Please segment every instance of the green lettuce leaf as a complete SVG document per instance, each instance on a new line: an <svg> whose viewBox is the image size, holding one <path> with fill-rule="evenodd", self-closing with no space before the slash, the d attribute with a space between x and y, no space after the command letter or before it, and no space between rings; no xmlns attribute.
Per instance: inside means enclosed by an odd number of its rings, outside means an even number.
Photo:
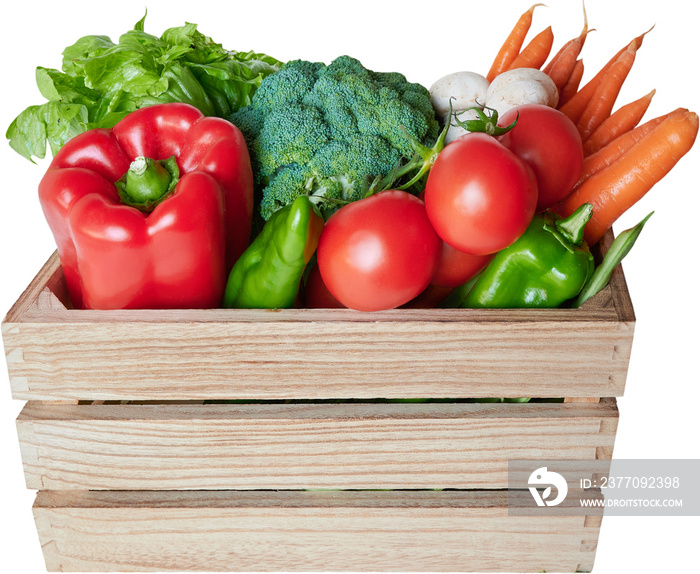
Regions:
<svg viewBox="0 0 700 574"><path fill-rule="evenodd" d="M145 15L133 28L121 36L115 45L107 36L85 36L63 51L62 71L38 67L36 75L37 86L46 103L29 107L19 114L8 128L6 135L12 148L28 159L45 157L47 144L54 155L69 138L92 128L109 128L135 109L160 103L183 102L196 106L204 115L224 117L249 104L254 92L266 76L278 70L281 62L270 56L254 52L238 52L227 50L197 30L197 25L190 23L166 30L160 38L144 32Z"/></svg>

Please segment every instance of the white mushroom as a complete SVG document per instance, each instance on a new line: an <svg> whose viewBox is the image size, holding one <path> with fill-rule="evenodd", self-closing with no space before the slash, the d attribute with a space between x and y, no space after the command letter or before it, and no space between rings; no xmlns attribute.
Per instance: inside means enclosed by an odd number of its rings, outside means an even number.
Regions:
<svg viewBox="0 0 700 574"><path fill-rule="evenodd" d="M504 86L501 90L497 91L490 95L486 102L486 106L497 111L500 117L511 108L525 104L540 104L547 105L548 97L548 93L541 83L534 81L523 81L515 83L515 82Z"/></svg>
<svg viewBox="0 0 700 574"><path fill-rule="evenodd" d="M537 103L556 108L558 103L559 95L557 87L549 76L540 70L532 68L518 68L503 73L497 76L489 86L486 95L486 106L493 107L489 102L505 99L513 102L513 96L508 95L507 90L513 89L515 93L520 93L531 94L532 89L530 83L534 82L540 84L542 88L538 93L544 93L544 96L538 96L538 101L533 101L532 94L528 97L527 101L521 101L520 104L531 103ZM519 85L525 83L525 87L519 88L515 88ZM498 93L498 98L494 95Z"/></svg>
<svg viewBox="0 0 700 574"><path fill-rule="evenodd" d="M450 74L439 79L430 88L431 101L436 112L440 117L445 117L449 112L451 100L453 111L460 111L476 106L483 106L489 84L486 78L477 73L464 71Z"/></svg>

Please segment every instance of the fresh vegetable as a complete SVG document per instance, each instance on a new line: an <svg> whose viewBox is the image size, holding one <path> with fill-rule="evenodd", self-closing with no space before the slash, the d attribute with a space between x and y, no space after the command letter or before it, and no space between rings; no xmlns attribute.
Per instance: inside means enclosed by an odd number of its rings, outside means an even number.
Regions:
<svg viewBox="0 0 700 574"><path fill-rule="evenodd" d="M500 142L526 163L534 171L538 188L537 212L541 211L557 203L568 195L579 178L583 162L582 142L576 127L563 113L550 107L536 104L516 106L499 119L502 125L508 125L517 120L516 125L500 137Z"/></svg>
<svg viewBox="0 0 700 574"><path fill-rule="evenodd" d="M196 24L189 23L181 27L168 29L160 38L144 32L145 15L132 29L121 36L117 45L105 36L85 36L63 51L62 71L37 67L36 78L40 92L48 101L41 105L30 106L13 121L6 134L12 148L28 159L45 157L47 141L54 155L70 137L94 128L110 128L129 113L139 108L160 103L179 102L191 104L208 116L226 117L232 112L250 103L250 99L263 78L277 70L280 62L266 55L252 52L236 52L227 50L198 31Z"/></svg>
<svg viewBox="0 0 700 574"><path fill-rule="evenodd" d="M465 300L469 293L480 276L480 272L462 285L455 288L440 302L439 307L444 308L458 308L462 307Z"/></svg>
<svg viewBox="0 0 700 574"><path fill-rule="evenodd" d="M489 84L485 77L475 72L463 71L450 74L435 81L429 90L432 104L439 117L445 119L450 115L451 111L455 113L477 106L483 106L486 99L486 94Z"/></svg>
<svg viewBox="0 0 700 574"><path fill-rule="evenodd" d="M469 132L464 123L478 118L478 110L488 108L502 114L516 106L531 103L556 107L559 99L559 92L557 87L548 75L537 69L525 67L519 67L499 74L490 84L483 76L470 72L459 72L446 76L435 82L431 88L431 96L433 104L443 124L450 124L445 141L449 143ZM450 116L450 104L452 108L452 114L460 121L455 123Z"/></svg>
<svg viewBox="0 0 700 574"><path fill-rule="evenodd" d="M521 16L486 76L462 71L440 78L429 91L398 73L375 73L347 55L328 64L299 60L283 64L262 54L229 52L197 31L195 24L167 30L160 39L145 33L143 19L116 44L102 36L87 36L65 50L62 71L38 68L37 82L48 103L26 109L7 130L11 145L27 158L44 157L47 141L56 156L40 187L42 205L57 242L70 294L79 308L204 307L281 308L304 304L310 307L345 307L366 311L451 305L481 307L535 307L578 306L599 291L637 238L645 222L621 234L596 272L588 249L692 147L698 131L698 116L683 108L640 125L654 92L615 111L615 103L645 35L633 39L580 89L584 66L580 56L589 31L585 10L583 30L547 62L554 40L549 26L523 47L537 3ZM254 215L256 236L250 246Z"/></svg>
<svg viewBox="0 0 700 574"><path fill-rule="evenodd" d="M426 288L434 275L441 249L441 242L428 220L424 203L412 194L403 191L387 190L342 207L329 218L319 241L317 258L320 274L329 291L342 304L350 308L363 311L376 311L398 307L412 300Z"/></svg>
<svg viewBox="0 0 700 574"><path fill-rule="evenodd" d="M508 68L508 70L512 70L520 68L527 68L540 69L547 60L553 45L553 34L551 25L535 36L518 55Z"/></svg>
<svg viewBox="0 0 700 574"><path fill-rule="evenodd" d="M638 45L634 40L629 46L616 60L602 79L595 91L591 100L584 109L577 123L582 140L586 141L590 136L610 115L622 86L634 63Z"/></svg>
<svg viewBox="0 0 700 574"><path fill-rule="evenodd" d="M476 255L490 254L505 248L516 240L526 229L535 211L537 200L537 183L533 172L522 160L491 136L481 133L470 133L452 142L439 154L428 176L425 189L425 205L430 222L443 240L460 251Z"/></svg>
<svg viewBox="0 0 700 574"><path fill-rule="evenodd" d="M543 6L543 4L535 4L528 10L521 15L500 49L486 77L489 82L502 73L507 71L520 52L522 46L531 26L533 17L534 10L539 6Z"/></svg>
<svg viewBox="0 0 700 574"><path fill-rule="evenodd" d="M560 90L559 106L561 106L569 101L578 91L584 72L585 67L583 61L580 59L576 61L569 77L564 85Z"/></svg>
<svg viewBox="0 0 700 574"><path fill-rule="evenodd" d="M401 306L402 309L430 309L439 308L444 299L453 291L453 287L446 287L430 284L426 289L415 298L410 301L406 304Z"/></svg>
<svg viewBox="0 0 700 574"><path fill-rule="evenodd" d="M412 138L422 142L434 142L439 128L427 89L418 84L408 82L403 75L396 73L380 73L367 70L358 60L342 55L329 65L304 61L289 62L277 73L263 80L250 105L231 116L231 120L242 129L251 149L256 180L261 196L260 212L264 220L300 195L309 195L326 216L344 202L361 199L369 184L377 177L386 175L396 168L402 159L413 156Z"/></svg>
<svg viewBox="0 0 700 574"><path fill-rule="evenodd" d="M615 238L605 254L603 260L586 283L571 307L579 307L589 299L595 295L600 291L608 284L613 271L633 247L644 226L654 212L651 212L640 222L635 226L622 232Z"/></svg>
<svg viewBox="0 0 700 574"><path fill-rule="evenodd" d="M345 308L330 292L323 281L317 264L314 264L308 274L304 288L304 303L307 308Z"/></svg>
<svg viewBox="0 0 700 574"><path fill-rule="evenodd" d="M560 92L566 84L571 76L578 61L578 58L585 43L589 31L587 18L584 5L584 26L581 34L577 37L565 43L557 53L543 69L546 74L550 76Z"/></svg>
<svg viewBox="0 0 700 574"><path fill-rule="evenodd" d="M561 203L555 207L556 212L564 216L571 214L583 203L591 203L593 207L593 215L586 229L586 241L591 245L595 244L620 216L646 194L658 181L662 179L691 148L696 138L698 130L698 115L692 112L687 112L680 114L672 114L612 163L588 179Z"/></svg>
<svg viewBox="0 0 700 574"><path fill-rule="evenodd" d="M642 45L645 36L650 30L634 38L634 39L611 58L599 71L596 75L581 88L578 92L559 107L560 110L575 123L579 121L585 109L592 99L595 99L595 93L604 78L610 69L624 52L626 52L635 43L637 51Z"/></svg>
<svg viewBox="0 0 700 574"><path fill-rule="evenodd" d="M96 129L78 135L63 146L53 159L39 186L39 196L46 218L55 237L70 297L75 307L107 309L128 308L198 308L220 306L226 275L225 249L230 248L235 257L247 242L250 229L250 167L243 137L234 125L222 118L207 118L188 104L162 104L135 111L110 130Z"/></svg>
<svg viewBox="0 0 700 574"><path fill-rule="evenodd" d="M489 83L486 78L477 73L464 71L450 74L439 79L430 87L431 102L443 125L450 124L445 139L445 143L449 143L459 137L469 132L459 125L451 123L453 114L457 114L462 121L478 118L475 112L475 108L482 108L485 102Z"/></svg>
<svg viewBox="0 0 700 574"><path fill-rule="evenodd" d="M594 260L583 240L584 227L591 216L592 209L590 205L584 205L568 218L562 219L548 212L535 216L524 234L512 245L498 253L478 278L460 306L471 308L517 308L540 307L549 308L558 307L579 294L594 270Z"/></svg>
<svg viewBox="0 0 700 574"><path fill-rule="evenodd" d="M619 136L635 128L640 122L648 108L655 93L653 89L651 92L641 98L621 107L613 113L595 130L584 144L584 154L587 156L599 150Z"/></svg>
<svg viewBox="0 0 700 574"><path fill-rule="evenodd" d="M431 281L431 285L449 288L454 288L464 284L472 278L488 264L494 255L474 255L462 252L456 249L443 241L441 250L436 270Z"/></svg>
<svg viewBox="0 0 700 574"><path fill-rule="evenodd" d="M685 114L689 111L683 108L679 108L671 113L656 117L633 129L619 136L598 151L584 158L582 170L580 177L573 189L575 190L594 174L609 166L639 141L653 130L671 115L680 116Z"/></svg>
<svg viewBox="0 0 700 574"><path fill-rule="evenodd" d="M482 109L480 104L469 109L456 112L450 117L445 119L445 125L448 125L448 129L445 137L445 144L451 143L451 142L460 137L469 133L469 130L464 127L463 126L470 121L478 119L477 110ZM451 118L458 119L460 123L455 123Z"/></svg>
<svg viewBox="0 0 700 574"><path fill-rule="evenodd" d="M324 224L323 219L307 196L299 196L292 203L277 211L273 215L266 223L262 231L238 260L231 271L226 287L224 299L224 308L266 308L271 309L292 307L297 297L301 280L306 267L315 252Z"/></svg>
<svg viewBox="0 0 700 574"><path fill-rule="evenodd" d="M539 70L528 68L519 68L504 73L495 78L488 88L486 98L485 107L497 110L501 115L515 106L532 103L546 105L552 107L557 107L559 95L557 87L548 75Z"/></svg>

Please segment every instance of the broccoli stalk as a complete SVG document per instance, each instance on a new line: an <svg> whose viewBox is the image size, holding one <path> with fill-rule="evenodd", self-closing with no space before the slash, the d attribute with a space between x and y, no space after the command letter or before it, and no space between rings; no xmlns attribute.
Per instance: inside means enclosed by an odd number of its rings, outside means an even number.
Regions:
<svg viewBox="0 0 700 574"><path fill-rule="evenodd" d="M409 190L417 185L421 191L425 186L425 181L429 172L445 145L446 138L449 128L449 123L443 129L432 147L425 146L415 139L410 140L415 153L410 160L397 166L394 170L382 178L377 178L366 192L365 197L386 189ZM401 184L401 181L412 174L411 178Z"/></svg>

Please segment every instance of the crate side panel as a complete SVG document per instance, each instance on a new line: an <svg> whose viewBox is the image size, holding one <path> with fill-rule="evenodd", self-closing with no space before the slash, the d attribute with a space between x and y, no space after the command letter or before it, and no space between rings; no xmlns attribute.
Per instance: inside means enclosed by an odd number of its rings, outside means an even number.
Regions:
<svg viewBox="0 0 700 574"><path fill-rule="evenodd" d="M280 489L328 488L351 489L392 488L507 488L509 459L596 459L596 453L613 447L615 428L603 423L607 418L618 420L615 406L542 404L460 404L216 405L50 405L29 403L17 419L28 486L37 489Z"/></svg>
<svg viewBox="0 0 700 574"><path fill-rule="evenodd" d="M57 252L54 252L7 313L3 321L3 328L7 322L11 324L22 320L23 317L39 310L55 311L67 308L62 304L53 304L45 308L41 304L41 300L46 298L42 295L47 291L62 293L66 290L60 286L65 285ZM57 303L59 297L54 294Z"/></svg>
<svg viewBox="0 0 700 574"><path fill-rule="evenodd" d="M372 493L369 498L361 493L331 493L333 501L328 505L328 493L292 493L282 501L278 493L261 494L252 504L240 503L240 493L219 494L213 502L211 494L178 493L165 504L159 504L160 493L139 493L134 500L127 494L106 495L82 494L79 500L56 493L47 498L39 494L34 511L48 568L53 571L467 571L571 572L592 561L598 529L585 526L584 517L549 517L539 520L523 517L507 517L507 509L488 493L473 492L463 495L451 493L418 493L418 497L403 493Z"/></svg>
<svg viewBox="0 0 700 574"><path fill-rule="evenodd" d="M426 321L386 322L328 322L276 322L100 323L96 324L22 323L7 325L3 333L13 394L16 399L59 400L69 399L104 400L385 398L528 396L543 397L586 396L619 396L623 393L631 349L634 323L610 321L453 322Z"/></svg>

